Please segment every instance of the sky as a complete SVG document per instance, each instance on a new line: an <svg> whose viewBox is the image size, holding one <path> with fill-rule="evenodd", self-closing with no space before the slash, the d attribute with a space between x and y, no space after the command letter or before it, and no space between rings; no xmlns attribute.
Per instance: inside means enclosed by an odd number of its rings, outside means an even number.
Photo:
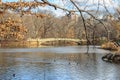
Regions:
<svg viewBox="0 0 120 80"><path fill-rule="evenodd" d="M118 3L120 3L120 0L74 0L79 7L81 9L90 10L94 10L98 9L98 3L100 5L99 10L105 10L104 6L103 8L105 2L105 5L110 12L113 12L114 11L113 7L118 7ZM73 5L69 3L69 0L47 0L50 2L65 8L69 9L73 8L71 9L76 9L72 6ZM65 14L67 14L63 11L58 9L56 10L55 11L53 7L43 7L45 8L40 7L42 11L43 10L50 10L54 12L55 15L56 13L56 16L61 16ZM1 1L6 2L7 1L8 2L17 1L19 0L3 0ZM31 0L22 0L25 1L33 1ZM39 1L41 0L37 0Z"/></svg>

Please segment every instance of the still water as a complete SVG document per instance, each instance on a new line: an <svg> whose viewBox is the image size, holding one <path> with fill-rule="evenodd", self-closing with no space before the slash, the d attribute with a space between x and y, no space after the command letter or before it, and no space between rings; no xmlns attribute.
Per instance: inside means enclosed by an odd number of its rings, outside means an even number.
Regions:
<svg viewBox="0 0 120 80"><path fill-rule="evenodd" d="M70 47L62 47L36 48L31 48L23 49L25 48L15 49L0 49L0 80L120 80L120 64L118 64L103 62L101 59L101 57L107 53L111 52L109 51L103 50L98 47L95 47L89 46L89 52L85 46L76 46L72 47L68 46Z"/></svg>

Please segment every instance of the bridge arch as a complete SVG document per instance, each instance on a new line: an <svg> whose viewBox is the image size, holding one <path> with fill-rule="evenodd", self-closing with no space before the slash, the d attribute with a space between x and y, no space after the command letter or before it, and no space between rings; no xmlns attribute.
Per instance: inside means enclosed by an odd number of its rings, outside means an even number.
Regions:
<svg viewBox="0 0 120 80"><path fill-rule="evenodd" d="M78 44L81 44L81 42L86 42L86 40L80 39L67 38L45 38L39 39L41 38L33 39L29 38L29 39L26 40L29 41L37 41L39 44L40 45L47 42L59 41L63 41L74 42Z"/></svg>

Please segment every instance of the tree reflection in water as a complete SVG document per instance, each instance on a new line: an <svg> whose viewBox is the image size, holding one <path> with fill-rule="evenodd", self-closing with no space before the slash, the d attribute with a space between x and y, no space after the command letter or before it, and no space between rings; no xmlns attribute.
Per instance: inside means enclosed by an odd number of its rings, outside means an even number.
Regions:
<svg viewBox="0 0 120 80"><path fill-rule="evenodd" d="M3 80L89 80L110 80L108 79L116 80L120 78L119 76L120 74L120 65L118 64L114 64L106 63L101 60L101 57L105 54L101 54L103 53L109 53L109 51L102 50L103 49L90 48L89 51L93 51L94 49L94 53L92 52L86 53L86 49L85 47L60 47L58 48L50 48L40 49L39 48L39 52L34 52L36 50L32 50L34 51L32 52L0 52L0 79ZM70 53L71 50L77 52L72 52ZM63 50L69 50L68 52ZM80 53L84 51L85 53ZM57 52L60 51L62 52ZM100 52L101 50L101 53Z"/></svg>

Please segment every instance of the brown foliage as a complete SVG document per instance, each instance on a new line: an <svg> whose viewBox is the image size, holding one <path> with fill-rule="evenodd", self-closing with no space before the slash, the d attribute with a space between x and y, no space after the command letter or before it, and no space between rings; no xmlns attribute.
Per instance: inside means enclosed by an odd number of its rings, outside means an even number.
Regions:
<svg viewBox="0 0 120 80"><path fill-rule="evenodd" d="M1 21L0 26L0 36L1 40L23 40L24 38L24 32L27 32L27 30L20 22L20 20L16 20L9 18L4 21Z"/></svg>
<svg viewBox="0 0 120 80"><path fill-rule="evenodd" d="M21 7L24 8L30 7L28 8L32 9L30 8L35 8L39 6L43 6L43 7L48 4L42 2L36 3L38 2L5 2L7 3L3 3L5 9L17 9Z"/></svg>
<svg viewBox="0 0 120 80"><path fill-rule="evenodd" d="M7 2L0 4L0 14L4 14L5 11L10 10L14 12L16 12L22 15L21 16L25 15L24 14L36 15L35 16L42 18L46 16L45 14L40 13L38 14L37 12L37 14L32 11L32 9L35 9L39 7L45 7L47 4L44 2L39 2L31 1L27 2L23 1L25 2L21 2L17 1L19 2Z"/></svg>
<svg viewBox="0 0 120 80"><path fill-rule="evenodd" d="M117 50L117 46L112 42L110 42L103 44L101 47L101 48L106 49Z"/></svg>

